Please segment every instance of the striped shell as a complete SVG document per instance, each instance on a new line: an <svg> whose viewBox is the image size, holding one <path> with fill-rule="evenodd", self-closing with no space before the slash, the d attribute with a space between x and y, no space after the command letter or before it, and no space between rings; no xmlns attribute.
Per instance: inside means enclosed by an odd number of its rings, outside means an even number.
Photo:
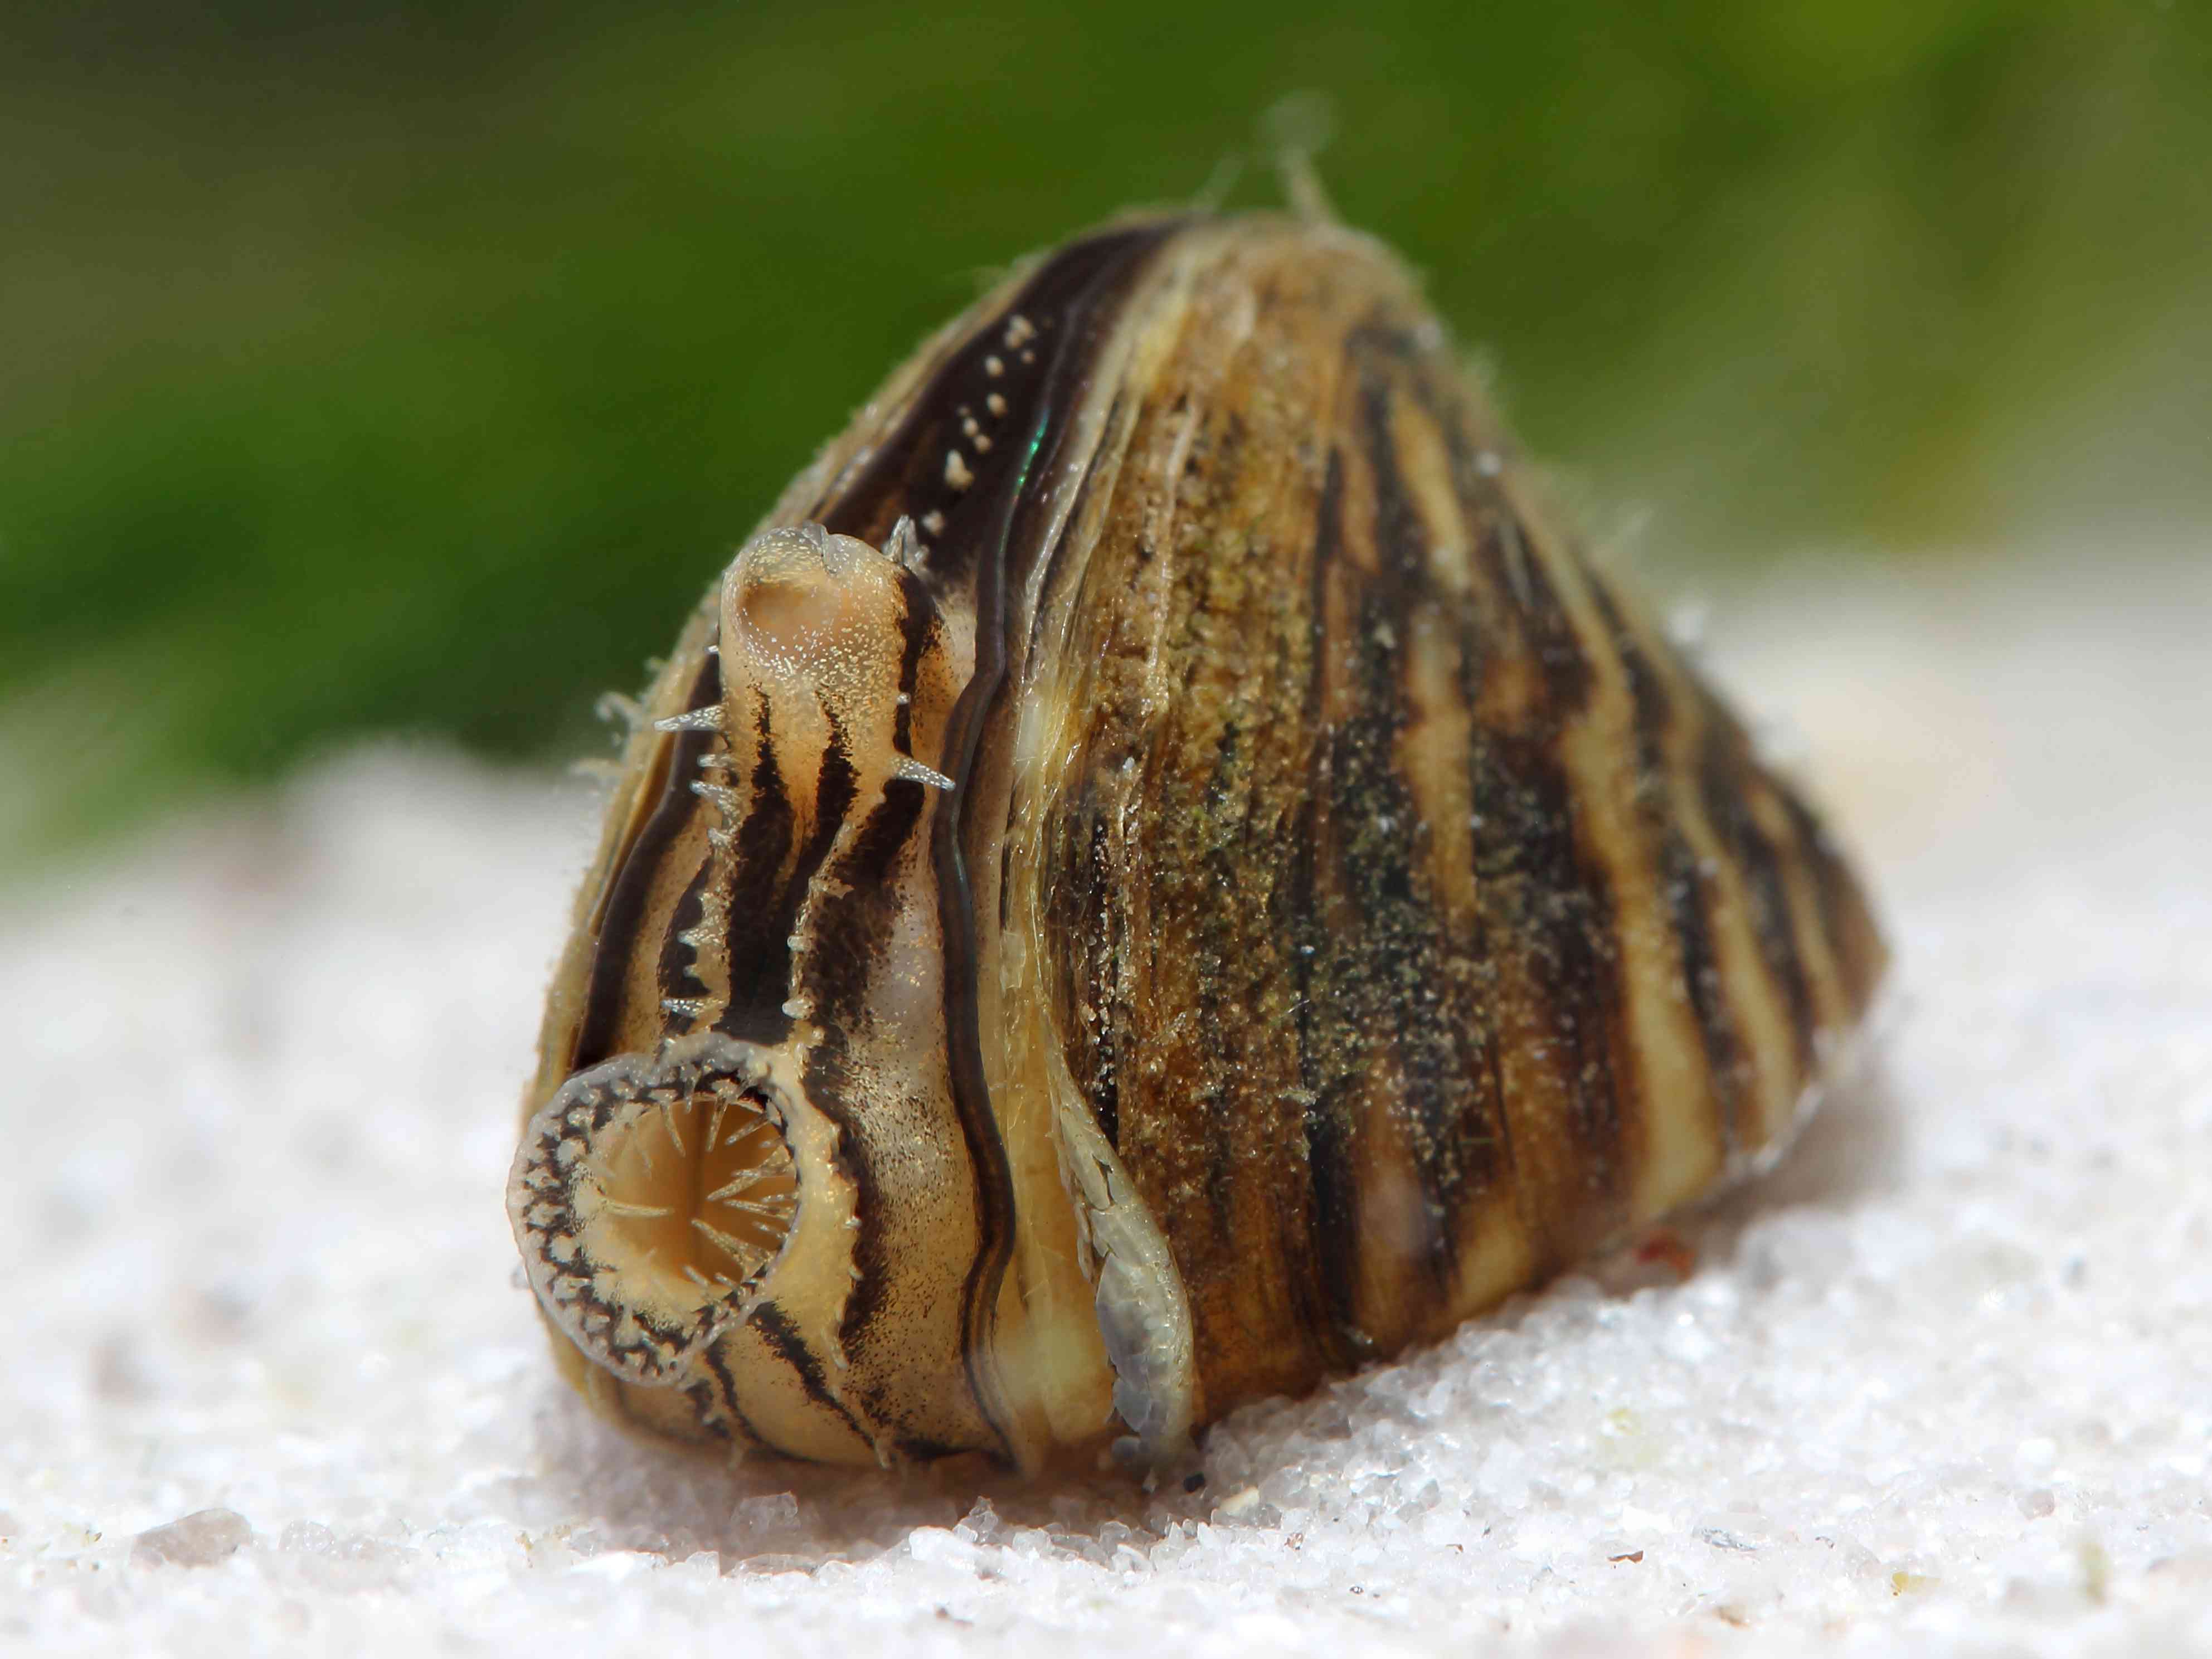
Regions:
<svg viewBox="0 0 2212 1659"><path fill-rule="evenodd" d="M562 1369L607 1414L670 1434L831 1462L893 1463L970 1450L1030 1469L1118 1443L1130 1462L1171 1463L1206 1420L1426 1340L1778 1152L1881 976L1885 954L1860 889L1820 824L1661 632L1592 566L1453 358L1405 270L1375 243L1334 226L1261 216L1127 221L1033 262L924 346L786 494L694 613L645 702L551 993L508 1203Z"/></svg>

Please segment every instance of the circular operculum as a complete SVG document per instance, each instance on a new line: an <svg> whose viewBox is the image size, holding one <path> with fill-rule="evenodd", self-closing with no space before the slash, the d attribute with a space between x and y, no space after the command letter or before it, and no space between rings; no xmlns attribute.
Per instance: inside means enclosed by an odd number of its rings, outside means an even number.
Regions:
<svg viewBox="0 0 2212 1659"><path fill-rule="evenodd" d="M751 1046L717 1037L709 1044L670 1044L659 1057L622 1056L576 1074L530 1120L511 1173L507 1208L528 1278L546 1314L583 1353L624 1381L653 1387L682 1382L702 1349L750 1313L794 1226L802 1199L799 1167L786 1137L788 1108Z"/></svg>

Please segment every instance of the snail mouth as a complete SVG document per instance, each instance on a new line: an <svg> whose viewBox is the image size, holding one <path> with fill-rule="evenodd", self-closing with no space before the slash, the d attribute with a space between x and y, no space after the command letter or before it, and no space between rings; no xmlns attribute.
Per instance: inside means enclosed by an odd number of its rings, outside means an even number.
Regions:
<svg viewBox="0 0 2212 1659"><path fill-rule="evenodd" d="M696 1091L654 1090L647 1109L631 1118L625 1132L610 1137L599 1164L599 1205L611 1255L620 1255L633 1273L676 1272L702 1295L732 1290L752 1282L774 1258L789 1231L797 1206L797 1171L765 1099L719 1077Z"/></svg>
<svg viewBox="0 0 2212 1659"><path fill-rule="evenodd" d="M750 1314L794 1228L801 1200L799 1170L785 1136L786 1104L752 1046L717 1038L670 1045L657 1057L623 1056L576 1074L532 1118L509 1180L509 1212L529 1279L548 1316L583 1353L624 1380L654 1387L678 1384L704 1346Z"/></svg>

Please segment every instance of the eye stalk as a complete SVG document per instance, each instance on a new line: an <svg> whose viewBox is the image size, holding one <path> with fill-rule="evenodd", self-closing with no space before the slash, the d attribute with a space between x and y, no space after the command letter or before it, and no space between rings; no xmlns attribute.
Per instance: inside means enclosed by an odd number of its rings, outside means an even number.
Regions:
<svg viewBox="0 0 2212 1659"><path fill-rule="evenodd" d="M623 1055L573 1076L529 1121L510 1176L507 1209L530 1282L549 1318L584 1354L623 1381L652 1388L683 1383L702 1350L752 1312L794 1231L803 1201L801 1165L787 1138L793 1112L786 1093L773 1079L768 1051L712 1033L666 1043L657 1056Z"/></svg>

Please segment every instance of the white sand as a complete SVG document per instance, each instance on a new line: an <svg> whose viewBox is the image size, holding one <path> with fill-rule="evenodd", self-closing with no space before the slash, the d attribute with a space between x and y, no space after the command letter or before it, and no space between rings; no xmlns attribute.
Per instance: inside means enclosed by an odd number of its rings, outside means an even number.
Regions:
<svg viewBox="0 0 2212 1659"><path fill-rule="evenodd" d="M197 817L71 878L0 898L0 1031L8 1048L0 1194L17 1274L0 1390L0 1648L29 1653L842 1653L852 1651L1799 1653L2212 1651L2212 757L2211 579L2175 571L2035 580L2024 598L1920 581L1840 599L1809 587L1723 610L1715 654L1747 705L1784 720L1871 866L1903 963L1883 1057L1775 1177L1686 1230L1700 1261L1688 1281L1625 1264L1558 1285L1441 1347L1303 1401L1248 1410L1213 1434L1205 1493L1150 1500L1121 1487L975 1492L938 1472L898 1481L696 1464L599 1427L555 1383L515 1268L499 1197L543 982L592 811L579 787L499 778L435 755L356 754L264 800Z"/></svg>

